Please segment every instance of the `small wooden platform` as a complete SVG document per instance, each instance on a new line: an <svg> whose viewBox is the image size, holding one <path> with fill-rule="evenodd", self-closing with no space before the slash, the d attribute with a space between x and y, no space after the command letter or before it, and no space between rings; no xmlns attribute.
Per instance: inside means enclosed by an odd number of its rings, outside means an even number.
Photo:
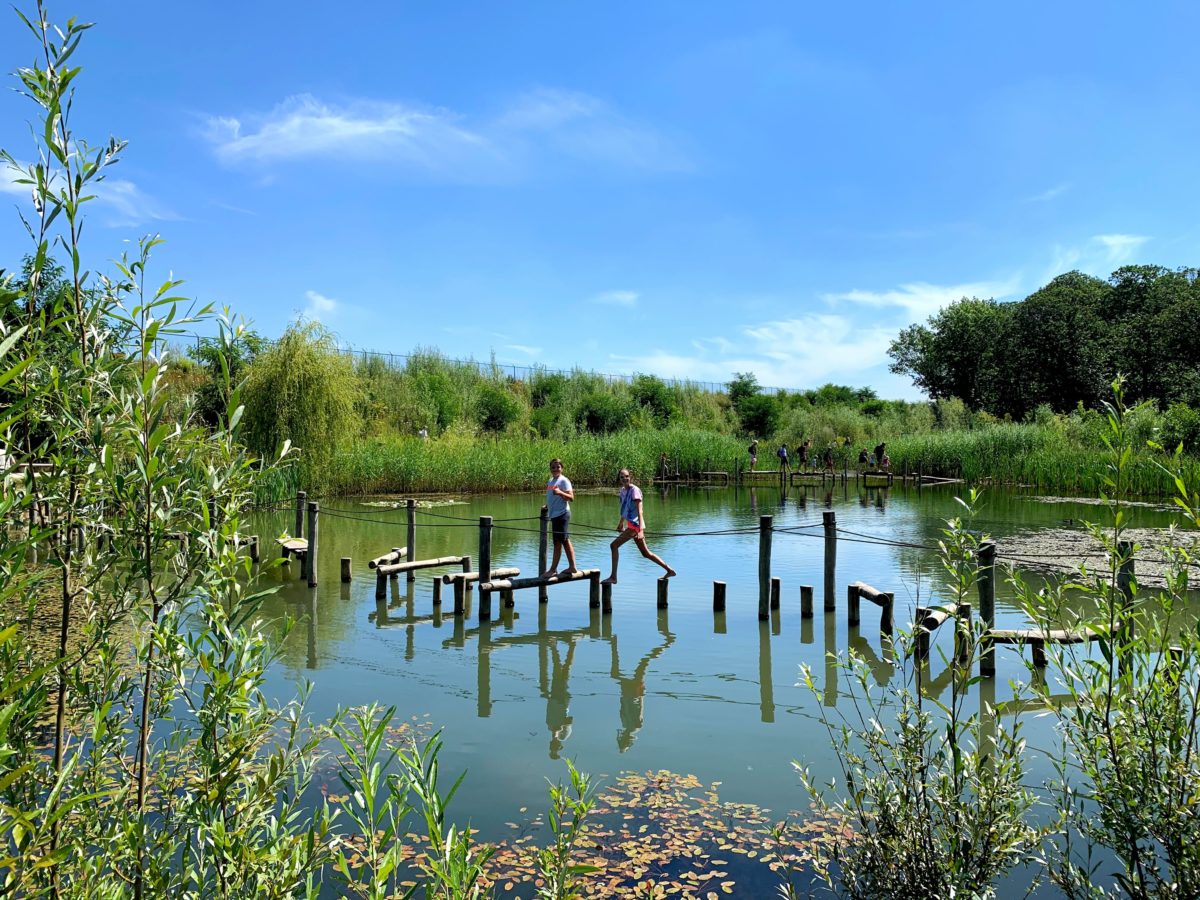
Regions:
<svg viewBox="0 0 1200 900"><path fill-rule="evenodd" d="M1046 643L1065 645L1072 644L1081 644L1104 639L1110 639L1118 633L1117 625L1110 630L1106 628L1087 628L1081 631L1072 631L1064 629L990 629L984 632L982 639L985 643L998 644L1011 644L1020 646L1031 645L1034 665L1043 669L1047 664L1045 648Z"/></svg>
<svg viewBox="0 0 1200 900"><path fill-rule="evenodd" d="M285 562L293 555L299 558L308 554L308 540L301 538L277 538L276 542L279 546L281 550L282 556Z"/></svg>

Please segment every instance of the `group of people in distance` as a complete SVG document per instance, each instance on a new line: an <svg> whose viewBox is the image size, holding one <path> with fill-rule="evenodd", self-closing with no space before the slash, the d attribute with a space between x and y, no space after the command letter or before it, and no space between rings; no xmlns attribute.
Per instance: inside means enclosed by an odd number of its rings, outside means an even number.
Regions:
<svg viewBox="0 0 1200 900"><path fill-rule="evenodd" d="M620 547L632 539L643 556L661 566L669 578L677 573L661 558L649 550L645 538L645 520L642 491L633 483L629 469L621 469L619 475L621 487L619 495L620 519L616 529L619 535L610 543L611 559L610 575L602 583L615 584L617 580ZM547 515L550 521L553 544L553 555L549 570L540 574L542 578L555 578L561 557L565 554L568 567L561 574L568 575L577 572L574 548L569 536L570 504L575 499L572 483L563 473L563 462L557 458L550 461L551 476L546 487Z"/></svg>
<svg viewBox="0 0 1200 900"><path fill-rule="evenodd" d="M869 454L865 448L860 451L858 461L860 465L868 465L886 470L890 469L890 459L886 452L886 443L882 442L874 448L873 454ZM797 470L803 472L809 470L810 460L815 464L816 460L812 454L811 439L806 439L795 448ZM781 472L791 472L791 462L787 444L782 444L776 452ZM823 452L821 462L826 470L832 472L834 468L834 445L830 444ZM758 440L754 439L748 448L750 462L749 471L754 471L757 464Z"/></svg>

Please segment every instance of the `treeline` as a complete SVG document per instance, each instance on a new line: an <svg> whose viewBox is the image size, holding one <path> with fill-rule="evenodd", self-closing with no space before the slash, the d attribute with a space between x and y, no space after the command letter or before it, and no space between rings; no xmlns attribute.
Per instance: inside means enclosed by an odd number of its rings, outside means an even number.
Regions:
<svg viewBox="0 0 1200 900"><path fill-rule="evenodd" d="M909 375L932 399L958 397L972 409L1021 421L1042 407L1055 412L1098 407L1107 396L1116 373L1125 374L1127 395L1134 401L1152 401L1162 410L1176 409L1176 419L1193 419L1200 404L1200 270L1189 268L1169 270L1155 265L1125 266L1105 280L1074 271L1063 274L1019 302L1000 303L990 299L965 298L902 332L889 348L893 372Z"/></svg>

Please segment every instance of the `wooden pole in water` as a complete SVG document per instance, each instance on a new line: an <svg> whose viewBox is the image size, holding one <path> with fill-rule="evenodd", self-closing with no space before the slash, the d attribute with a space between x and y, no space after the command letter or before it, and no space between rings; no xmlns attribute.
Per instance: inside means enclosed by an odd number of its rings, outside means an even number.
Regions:
<svg viewBox="0 0 1200 900"><path fill-rule="evenodd" d="M607 614L611 614L612 610L612 589L613 585L610 583L603 583L601 586L601 599L602 613Z"/></svg>
<svg viewBox="0 0 1200 900"><path fill-rule="evenodd" d="M823 607L826 612L834 611L836 607L835 590L837 545L836 518L835 511L827 510L822 513L824 533L824 590Z"/></svg>
<svg viewBox="0 0 1200 900"><path fill-rule="evenodd" d="M313 501L308 503L308 547L306 555L306 562L309 588L317 586L318 566L318 536L319 502Z"/></svg>
<svg viewBox="0 0 1200 900"><path fill-rule="evenodd" d="M414 499L410 498L406 502L407 524L407 537L408 559L413 560L418 558L416 554L415 545L416 519L416 508ZM414 582L416 577L415 570L409 570L407 578L408 583Z"/></svg>
<svg viewBox="0 0 1200 900"><path fill-rule="evenodd" d="M540 510L539 523L539 539L538 572L539 576L547 570L548 558L548 509L544 504ZM548 603L548 588L543 585L538 588L538 599L540 603Z"/></svg>
<svg viewBox="0 0 1200 900"><path fill-rule="evenodd" d="M773 517L768 515L760 516L759 588L758 620L766 621L769 617L771 554L772 530Z"/></svg>
<svg viewBox="0 0 1200 900"><path fill-rule="evenodd" d="M780 604L781 578L773 577L771 579L770 610L779 610Z"/></svg>
<svg viewBox="0 0 1200 900"><path fill-rule="evenodd" d="M971 656L972 634L972 612L970 604L962 603L957 605L956 611L955 634L955 660L960 664L968 662Z"/></svg>
<svg viewBox="0 0 1200 900"><path fill-rule="evenodd" d="M995 566L996 544L990 540L979 545L978 554L979 576L978 587L980 616L983 622L985 635L995 627ZM980 655L980 675L995 676L995 656L994 645L985 636Z"/></svg>
<svg viewBox="0 0 1200 900"><path fill-rule="evenodd" d="M726 607L726 592L727 586L725 582L721 581L713 581L713 612L724 612Z"/></svg>
<svg viewBox="0 0 1200 900"><path fill-rule="evenodd" d="M881 621L880 628L882 634L892 635L894 624L894 592L887 592L884 594L885 600L881 612Z"/></svg>
<svg viewBox="0 0 1200 900"><path fill-rule="evenodd" d="M810 585L800 585L801 611L801 619L812 619L814 615L813 608L813 587Z"/></svg>
<svg viewBox="0 0 1200 900"><path fill-rule="evenodd" d="M1134 636L1134 625L1132 612L1133 600L1133 590L1135 574L1132 542L1120 541L1117 548L1119 565L1117 582L1121 597L1121 603L1119 631L1119 647L1121 671L1124 672L1127 665L1127 649Z"/></svg>
<svg viewBox="0 0 1200 900"><path fill-rule="evenodd" d="M341 573L341 583L350 583L352 579L352 575L351 571L352 567L352 558L348 557L343 557L340 559Z"/></svg>
<svg viewBox="0 0 1200 900"><path fill-rule="evenodd" d="M443 581L440 577L433 577L433 606L440 607L442 602L441 594Z"/></svg>
<svg viewBox="0 0 1200 900"><path fill-rule="evenodd" d="M307 495L305 491L297 491L295 513L295 529L292 536L296 538L303 538L304 515L306 506Z"/></svg>
<svg viewBox="0 0 1200 900"><path fill-rule="evenodd" d="M669 579L664 576L657 579L657 609L668 609L668 589Z"/></svg>
<svg viewBox="0 0 1200 900"><path fill-rule="evenodd" d="M848 621L849 627L856 627L860 624L859 607L859 594L857 584L852 584L848 586L847 597Z"/></svg>
<svg viewBox="0 0 1200 900"><path fill-rule="evenodd" d="M487 577L490 582L491 572L491 533L493 520L491 516L480 516L479 521L479 571L482 578ZM480 621L491 620L491 592L480 589L479 595L479 608L478 617Z"/></svg>
<svg viewBox="0 0 1200 900"><path fill-rule="evenodd" d="M916 611L916 617L914 625L915 643L915 651L918 661L928 659L930 648L930 634L923 624L929 608L917 606Z"/></svg>
<svg viewBox="0 0 1200 900"><path fill-rule="evenodd" d="M589 577L589 608L595 609L601 607L601 588L599 571Z"/></svg>
<svg viewBox="0 0 1200 900"><path fill-rule="evenodd" d="M252 563L259 563L261 560L261 548L259 535L252 535L250 539L250 544L249 555Z"/></svg>
<svg viewBox="0 0 1200 900"><path fill-rule="evenodd" d="M387 593L388 577L385 573L381 572L377 568L375 598L379 602L387 599Z"/></svg>

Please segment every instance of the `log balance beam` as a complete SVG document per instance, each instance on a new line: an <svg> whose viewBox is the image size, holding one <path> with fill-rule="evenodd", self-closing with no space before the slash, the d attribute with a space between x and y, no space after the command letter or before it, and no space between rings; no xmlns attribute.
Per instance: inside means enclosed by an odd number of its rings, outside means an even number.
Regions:
<svg viewBox="0 0 1200 900"><path fill-rule="evenodd" d="M465 571L469 569L471 561L471 556L450 556L424 560L416 560L400 563L383 564L376 567L376 599L387 598L387 577L422 569L458 565Z"/></svg>
<svg viewBox="0 0 1200 900"><path fill-rule="evenodd" d="M1064 629L990 629L984 632L982 639L986 644L1012 644L1020 647L1027 644L1031 646L1034 665L1040 669L1047 666L1046 644L1081 644L1099 640L1110 639L1119 634L1119 627L1114 625L1111 631L1106 627L1094 628L1085 628L1080 631L1072 631Z"/></svg>
<svg viewBox="0 0 1200 900"><path fill-rule="evenodd" d="M950 618L956 618L954 661L958 663L965 663L970 659L972 636L972 609L970 603L954 604L947 603L934 607L917 607L915 626L916 646L915 651L919 660L929 659L931 634Z"/></svg>
<svg viewBox="0 0 1200 900"><path fill-rule="evenodd" d="M859 611L860 599L866 599L881 608L880 631L889 635L893 629L894 593L881 591L861 582L856 582L849 585L847 590L848 608L848 625L852 627L859 625Z"/></svg>
<svg viewBox="0 0 1200 900"><path fill-rule="evenodd" d="M505 605L511 607L515 604L511 595L514 591L532 588L539 588L577 581L588 580L590 584L589 595L589 607L598 608L601 602L600 569L582 569L570 574L561 574L548 578L539 577L495 579L479 584L481 617L485 605L483 598L493 592L499 592Z"/></svg>
<svg viewBox="0 0 1200 900"><path fill-rule="evenodd" d="M440 584L453 585L454 595L454 616L463 616L465 603L465 592L470 589L472 584L479 581L481 572L464 572L458 573L448 573L440 577ZM516 576L520 574L519 568L511 567L493 568L489 580L499 579Z"/></svg>
<svg viewBox="0 0 1200 900"><path fill-rule="evenodd" d="M369 569L374 570L383 565L390 565L398 563L408 555L408 547L402 547L400 548L393 548L392 551L369 561L368 564Z"/></svg>

